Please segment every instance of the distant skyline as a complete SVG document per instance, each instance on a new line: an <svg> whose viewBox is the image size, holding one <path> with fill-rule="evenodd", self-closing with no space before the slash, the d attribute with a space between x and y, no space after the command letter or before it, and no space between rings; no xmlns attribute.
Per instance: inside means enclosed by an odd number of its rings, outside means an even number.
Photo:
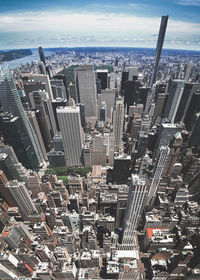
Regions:
<svg viewBox="0 0 200 280"><path fill-rule="evenodd" d="M161 17L163 15L169 15L169 19L164 46L166 48L193 50L200 50L200 0L140 0L135 1L125 0L121 1L117 0L98 1L84 0L75 0L71 1L65 0L36 0L32 1L12 0L4 1L0 0L0 49L28 48L32 48L40 46L47 47L109 46L130 47L149 47L155 48L158 34Z"/></svg>

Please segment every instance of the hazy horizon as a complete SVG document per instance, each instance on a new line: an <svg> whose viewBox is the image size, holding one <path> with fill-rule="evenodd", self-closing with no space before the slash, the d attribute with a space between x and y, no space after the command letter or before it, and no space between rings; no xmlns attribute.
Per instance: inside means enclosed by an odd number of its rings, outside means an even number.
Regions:
<svg viewBox="0 0 200 280"><path fill-rule="evenodd" d="M58 49L70 49L87 48L95 48L116 49L114 48L121 49L143 49L156 50L156 47L147 47L125 46L101 46L97 45L79 46L62 46L52 47L54 46L48 47L49 46L45 47L40 45L43 49L43 50ZM173 48L163 48L162 52L163 51L177 51L194 52L200 52L200 48L199 50L195 49ZM38 50L39 45L38 47L34 47L18 48L14 48L0 49L0 51L4 51L21 50Z"/></svg>
<svg viewBox="0 0 200 280"><path fill-rule="evenodd" d="M137 0L133 1L129 0L125 0L122 2L118 0L97 1L87 0L76 0L72 1L64 0L48 0L29 2L22 0L10 0L1 4L0 41L0 49L34 48L41 45L44 47L82 47L94 46L111 47L140 47L155 48L160 24L161 15L169 15L169 18L164 46L165 49L173 49L200 50L200 24L199 20L200 8L200 0L170 0L166 1L158 0Z"/></svg>

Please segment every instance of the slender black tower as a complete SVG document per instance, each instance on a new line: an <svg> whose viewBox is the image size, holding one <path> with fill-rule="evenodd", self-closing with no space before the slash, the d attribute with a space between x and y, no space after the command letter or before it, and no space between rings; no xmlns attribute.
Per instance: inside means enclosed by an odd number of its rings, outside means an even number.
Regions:
<svg viewBox="0 0 200 280"><path fill-rule="evenodd" d="M158 39L157 43L156 52L154 63L154 67L151 79L150 85L151 89L156 80L156 78L159 62L162 50L162 48L165 36L168 20L168 16L162 16L160 27Z"/></svg>
<svg viewBox="0 0 200 280"><path fill-rule="evenodd" d="M42 47L40 47L38 48L40 59L44 64L45 66L46 64L44 53Z"/></svg>

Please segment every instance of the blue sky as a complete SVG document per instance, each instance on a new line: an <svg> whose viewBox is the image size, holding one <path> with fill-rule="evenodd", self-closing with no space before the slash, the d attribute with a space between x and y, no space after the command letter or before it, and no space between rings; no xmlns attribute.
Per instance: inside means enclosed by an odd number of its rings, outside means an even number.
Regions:
<svg viewBox="0 0 200 280"><path fill-rule="evenodd" d="M193 49L200 50L200 0L140 0L135 1L125 0L109 0L105 1L85 0L23 0L10 0L4 1L0 0L0 49L10 48L22 48L37 47L41 45L44 47L73 46L114 46L155 47L158 33L161 15L169 14L169 19L164 47L166 48L187 49Z"/></svg>

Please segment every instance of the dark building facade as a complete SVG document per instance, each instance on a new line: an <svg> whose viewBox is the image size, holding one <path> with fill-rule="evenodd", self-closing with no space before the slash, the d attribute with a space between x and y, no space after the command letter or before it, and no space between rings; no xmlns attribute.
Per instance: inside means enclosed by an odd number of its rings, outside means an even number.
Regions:
<svg viewBox="0 0 200 280"><path fill-rule="evenodd" d="M56 109L56 108L60 106L63 107L67 106L67 101L66 99L56 98L56 99L52 101L52 106L55 119L56 125L59 132L60 130L60 129L57 116Z"/></svg>
<svg viewBox="0 0 200 280"><path fill-rule="evenodd" d="M45 66L46 64L46 62L44 54L42 47L40 47L38 48L40 59L44 64Z"/></svg>
<svg viewBox="0 0 200 280"><path fill-rule="evenodd" d="M154 62L154 66L152 75L150 85L151 88L154 83L155 83L157 74L158 68L159 63L162 50L162 48L164 41L166 29L167 28L168 16L162 16L160 27L158 38L156 50L156 53Z"/></svg>
<svg viewBox="0 0 200 280"><path fill-rule="evenodd" d="M184 123L187 130L191 130L195 119L195 114L199 112L200 112L200 90L199 92L195 92L192 96L184 119Z"/></svg>
<svg viewBox="0 0 200 280"><path fill-rule="evenodd" d="M19 160L26 168L31 169L36 169L37 167L37 159L33 150L31 146L30 145L29 138L24 127L23 123L19 117L15 117L12 113L1 113L0 116L0 132L2 136L4 139L5 144L12 146Z"/></svg>
<svg viewBox="0 0 200 280"><path fill-rule="evenodd" d="M127 184L128 180L128 178L130 175L131 157L126 155L122 156L120 156L116 155L114 158L113 176L113 183L116 184Z"/></svg>
<svg viewBox="0 0 200 280"><path fill-rule="evenodd" d="M104 70L105 71L97 71L97 80L100 80L101 82L101 89L105 89L108 88L108 71Z"/></svg>

